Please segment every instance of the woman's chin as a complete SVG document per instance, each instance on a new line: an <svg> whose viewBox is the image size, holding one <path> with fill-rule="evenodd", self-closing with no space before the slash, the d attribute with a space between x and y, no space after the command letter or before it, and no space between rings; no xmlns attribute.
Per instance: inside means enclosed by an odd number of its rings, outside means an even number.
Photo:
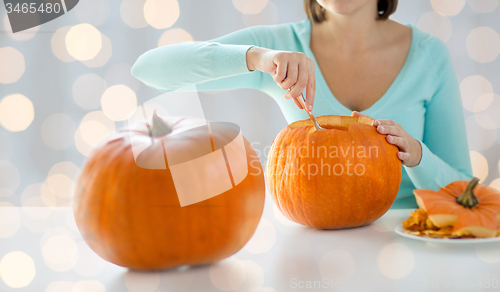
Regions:
<svg viewBox="0 0 500 292"><path fill-rule="evenodd" d="M318 1L318 3L323 4L322 6L327 10L327 14L333 14L336 16L351 16L355 14L359 11L364 9L364 7L368 5L369 0L324 0L322 1Z"/></svg>

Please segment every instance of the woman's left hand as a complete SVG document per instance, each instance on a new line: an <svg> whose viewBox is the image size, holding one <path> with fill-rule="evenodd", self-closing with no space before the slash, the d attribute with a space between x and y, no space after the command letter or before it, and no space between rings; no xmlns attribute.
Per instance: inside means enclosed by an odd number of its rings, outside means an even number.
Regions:
<svg viewBox="0 0 500 292"><path fill-rule="evenodd" d="M400 151L397 153L397 157L401 160L404 165L411 167L415 166L419 164L422 156L422 151L420 143L414 138L405 131L401 125L391 120L387 119L379 119L374 121L374 125L377 129L378 133L387 135L386 138L387 142L394 145L398 147ZM352 111L352 116L363 117L369 117L368 115L362 114L356 111Z"/></svg>

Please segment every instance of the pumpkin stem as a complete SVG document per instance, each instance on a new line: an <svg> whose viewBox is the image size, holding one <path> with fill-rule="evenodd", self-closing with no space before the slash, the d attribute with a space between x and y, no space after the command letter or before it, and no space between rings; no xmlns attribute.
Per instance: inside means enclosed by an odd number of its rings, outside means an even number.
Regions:
<svg viewBox="0 0 500 292"><path fill-rule="evenodd" d="M172 132L172 128L168 125L156 114L156 109L153 114L152 122L151 127L151 133L153 137L158 137L166 135Z"/></svg>
<svg viewBox="0 0 500 292"><path fill-rule="evenodd" d="M473 177L471 181L468 184L464 193L459 196L456 200L458 203L467 208L472 208L476 206L479 202L478 198L477 198L473 192L473 190L477 185L479 183L480 179L476 177Z"/></svg>

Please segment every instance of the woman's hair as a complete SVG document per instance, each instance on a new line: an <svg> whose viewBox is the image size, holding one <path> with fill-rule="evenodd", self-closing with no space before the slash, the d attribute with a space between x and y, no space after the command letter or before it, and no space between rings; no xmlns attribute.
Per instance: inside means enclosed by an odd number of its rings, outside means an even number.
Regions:
<svg viewBox="0 0 500 292"><path fill-rule="evenodd" d="M318 4L316 0L304 0L304 9L309 19L313 20L315 22L319 23L327 19L323 8ZM378 4L379 20L384 20L388 18L392 14L396 11L398 0L378 0Z"/></svg>

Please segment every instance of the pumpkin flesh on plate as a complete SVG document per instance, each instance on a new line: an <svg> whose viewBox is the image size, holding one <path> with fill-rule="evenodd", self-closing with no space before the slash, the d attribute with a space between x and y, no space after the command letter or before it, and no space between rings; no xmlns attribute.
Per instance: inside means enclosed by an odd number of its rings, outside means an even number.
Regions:
<svg viewBox="0 0 500 292"><path fill-rule="evenodd" d="M477 237L492 237L497 236L500 224L500 192L494 188L484 185L478 184L479 179L475 178L471 182L465 181L455 181L437 191L428 190L424 189L414 190L417 203L421 209L428 213L429 220L436 226L442 228L442 227L453 226L452 235L458 237L470 235Z"/></svg>

